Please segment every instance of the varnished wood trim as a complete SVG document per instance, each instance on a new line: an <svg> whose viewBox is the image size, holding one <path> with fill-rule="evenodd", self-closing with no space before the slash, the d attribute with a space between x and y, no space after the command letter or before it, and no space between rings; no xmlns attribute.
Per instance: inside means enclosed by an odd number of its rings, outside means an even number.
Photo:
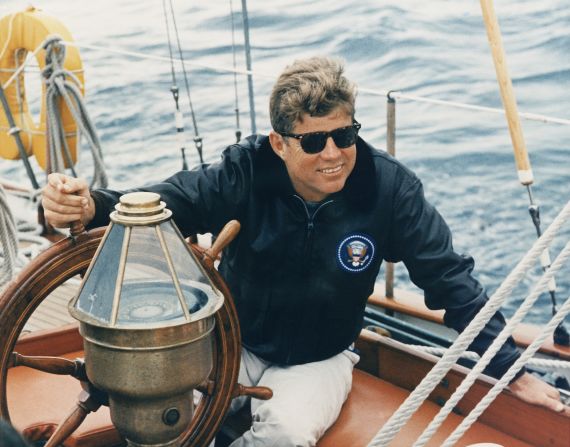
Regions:
<svg viewBox="0 0 570 447"><path fill-rule="evenodd" d="M425 306L423 297L418 294L412 292L396 289L394 293L395 298L388 298L384 296L382 290L383 286L377 285L374 293L368 298L368 303L391 311L401 313L424 320L433 322L443 325L444 310L433 310L429 309ZM523 348L527 347L539 333L542 328L534 325L522 323L514 330L513 337L517 345ZM543 343L539 352L565 360L570 360L570 347L555 345L551 338Z"/></svg>

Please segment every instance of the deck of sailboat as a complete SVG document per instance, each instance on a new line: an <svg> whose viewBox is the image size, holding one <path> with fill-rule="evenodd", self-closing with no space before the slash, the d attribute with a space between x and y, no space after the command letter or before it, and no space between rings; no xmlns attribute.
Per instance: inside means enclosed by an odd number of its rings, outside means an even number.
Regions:
<svg viewBox="0 0 570 447"><path fill-rule="evenodd" d="M337 422L318 443L320 447L347 445L354 447L367 445L378 429L390 416L433 364L429 355L412 356L397 343L364 330L357 345L363 358L354 374L352 391ZM29 437L36 440L43 439L51 433L74 404L81 389L79 382L68 376L58 376L19 366L9 370L8 400L12 422ZM520 407L520 403L513 395L503 394L462 439L458 445L467 446L477 442L491 442L510 447L529 447L533 445L566 445L568 434L559 431L565 420L564 416L542 409L533 412L537 422L548 429L548 439L540 438L546 430L535 430L530 427L518 427L517 420L528 417L514 410ZM59 329L40 330L37 334L23 336L15 349L26 355L54 355L74 359L82 356L82 341L75 324ZM103 408L94 414L90 414L82 426L64 445L69 446L108 446L120 444L122 440L111 423L108 408ZM417 414L396 439L394 445L409 445L438 411L437 399L447 399L460 380L465 371L455 368L437 388L430 402L425 403ZM426 445L431 446L439 445L493 383L480 380L466 399L462 400L439 433ZM241 414L241 419L230 418L230 433L237 434L248 426L248 412Z"/></svg>
<svg viewBox="0 0 570 447"><path fill-rule="evenodd" d="M57 288L39 305L26 324L22 333L25 334L32 333L37 331L55 328L77 322L69 313L67 309L68 304L78 291L80 284L79 278L72 278Z"/></svg>

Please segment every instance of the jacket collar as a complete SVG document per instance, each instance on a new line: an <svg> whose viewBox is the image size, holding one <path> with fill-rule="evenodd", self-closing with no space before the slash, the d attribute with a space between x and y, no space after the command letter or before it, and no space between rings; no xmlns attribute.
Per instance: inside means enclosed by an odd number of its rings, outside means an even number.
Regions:
<svg viewBox="0 0 570 447"><path fill-rule="evenodd" d="M366 210L373 206L378 194L377 188L379 184L372 154L372 147L359 137L356 144L357 154L355 166L346 183L344 188L340 191L331 195L330 198L336 201L345 202L349 207L353 206L359 209ZM254 183L254 190L261 195L275 195L290 196L296 194L283 161L275 154L270 145L269 138L265 136L259 136L254 142L255 155L253 161Z"/></svg>

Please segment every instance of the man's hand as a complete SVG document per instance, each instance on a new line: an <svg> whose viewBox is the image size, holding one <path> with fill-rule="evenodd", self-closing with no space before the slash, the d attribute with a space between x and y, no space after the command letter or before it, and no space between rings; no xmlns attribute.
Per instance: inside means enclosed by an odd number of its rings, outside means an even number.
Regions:
<svg viewBox="0 0 570 447"><path fill-rule="evenodd" d="M57 173L53 173L48 176L48 182L42 192L42 203L46 220L51 225L57 228L64 228L69 227L72 222L80 220L85 226L92 220L95 214L95 204L90 194L88 185L85 180L72 177Z"/></svg>
<svg viewBox="0 0 570 447"><path fill-rule="evenodd" d="M509 386L514 395L526 402L531 404L543 406L557 412L564 412L570 416L570 408L564 405L560 400L560 394L557 389L529 373L526 372Z"/></svg>

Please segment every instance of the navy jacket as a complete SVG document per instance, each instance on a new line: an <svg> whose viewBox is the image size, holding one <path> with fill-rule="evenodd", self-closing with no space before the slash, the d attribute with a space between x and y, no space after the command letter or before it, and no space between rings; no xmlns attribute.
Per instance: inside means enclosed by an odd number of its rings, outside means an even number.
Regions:
<svg viewBox="0 0 570 447"><path fill-rule="evenodd" d="M404 262L414 283L424 290L427 307L445 310L444 324L461 332L487 300L484 289L471 274L474 266L473 258L454 253L449 228L435 208L425 200L421 182L412 172L386 153L374 149L362 140L358 139L356 164L342 191L331 195L311 215L303 199L297 195L290 181L283 161L273 153L267 136L255 135L238 144L227 147L220 162L176 174L162 183L139 189L159 193L173 214L173 218L184 235L208 232L218 233L227 221L238 218L242 225L240 234L225 251L219 268L233 295L239 316L244 346L265 360L284 365L318 361L339 353L356 339L361 329L366 301L372 292L382 261ZM97 190L92 192L96 205L96 215L90 227L107 224L109 215L122 192ZM519 356L510 338L486 372L492 375L501 376ZM471 346L482 354L504 325L504 318L498 312Z"/></svg>

